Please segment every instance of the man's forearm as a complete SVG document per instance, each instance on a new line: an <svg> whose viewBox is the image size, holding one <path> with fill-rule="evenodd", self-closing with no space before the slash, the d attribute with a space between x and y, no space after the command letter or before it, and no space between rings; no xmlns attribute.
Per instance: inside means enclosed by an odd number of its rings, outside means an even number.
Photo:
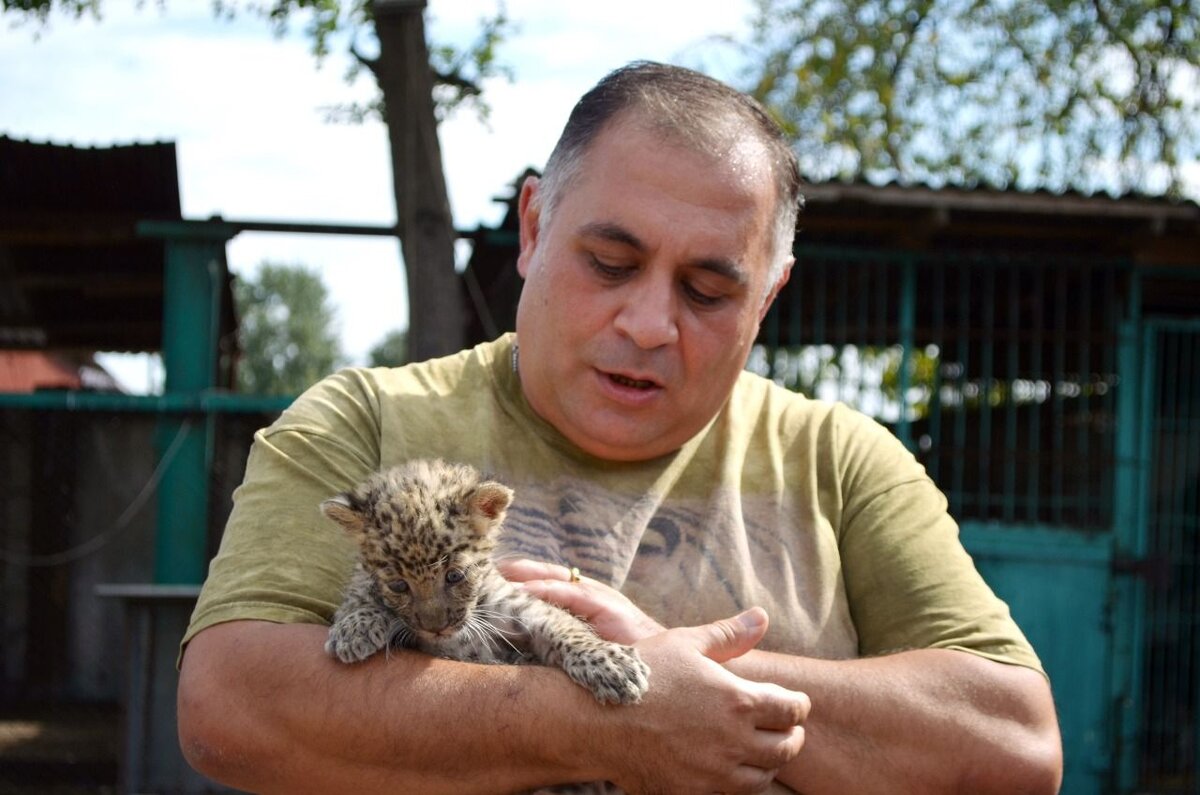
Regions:
<svg viewBox="0 0 1200 795"><path fill-rule="evenodd" d="M562 783L611 780L629 791L760 792L802 749L809 698L779 687L738 678L720 664L749 651L767 628L762 611L748 613L699 627L663 631L638 647L650 670L651 688L638 705L601 705L558 670L537 666L469 665L402 651L348 666L324 656L324 627L237 621L212 627L194 637L184 657L179 692L180 740L190 764L216 780L256 792L410 792L433 793L509 792Z"/></svg>
<svg viewBox="0 0 1200 795"><path fill-rule="evenodd" d="M726 665L742 678L773 682L808 693L814 706L806 724L807 740L803 751L777 778L805 795L849 792L866 793L1056 793L1061 779L1061 748L1050 690L1042 675L1029 669L997 663L963 652L948 650L918 650L880 657L845 661L827 661L754 651Z"/></svg>
<svg viewBox="0 0 1200 795"><path fill-rule="evenodd" d="M193 640L183 660L179 697L180 740L188 761L208 776L254 792L483 792L514 791L556 781L587 779L592 772L576 767L587 760L563 750L584 743L569 721L554 721L573 707L589 709L590 696L554 670L502 666L468 666L401 651L350 667L329 659L322 650L324 627L236 621L206 629Z"/></svg>

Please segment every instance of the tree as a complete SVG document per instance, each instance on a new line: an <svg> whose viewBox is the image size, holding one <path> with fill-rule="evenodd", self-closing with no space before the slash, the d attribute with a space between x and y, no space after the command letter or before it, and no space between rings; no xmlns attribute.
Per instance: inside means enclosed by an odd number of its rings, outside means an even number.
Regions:
<svg viewBox="0 0 1200 795"><path fill-rule="evenodd" d="M465 326L454 257L456 235L449 205L437 132L435 90L438 84L451 90L439 95L451 103L479 97L479 79L495 71L494 51L505 23L503 11L484 29L484 35L469 54L458 57L453 49L437 48L438 64L450 71L431 69L424 28L424 0L359 0L342 4L349 7L348 24L354 31L373 23L379 55L369 59L354 49L355 58L373 74L381 92L382 114L389 131L398 227L405 261L410 311L408 343L411 357L418 360L455 351L464 346ZM298 8L309 4L304 0L276 0L275 8ZM338 24L336 14L324 27ZM315 39L318 53L321 47L319 34ZM318 7L338 4L325 2Z"/></svg>
<svg viewBox="0 0 1200 795"><path fill-rule="evenodd" d="M744 88L766 104L793 137L805 171L813 179L856 178L1037 188L1181 193L1182 167L1200 157L1200 0L820 0L757 0L752 33L743 50L748 64Z"/></svg>
<svg viewBox="0 0 1200 795"><path fill-rule="evenodd" d="M407 333L402 330L395 330L390 332L374 347L370 350L368 355L369 365L373 367L393 367L401 365L409 361L407 341Z"/></svg>
<svg viewBox="0 0 1200 795"><path fill-rule="evenodd" d="M236 369L238 391L253 394L291 395L298 394L343 363L343 357L334 327L335 313L330 304L326 287L318 274L299 266L262 263L256 278L248 280L238 279L234 285L236 307L240 316L239 343L242 353Z"/></svg>
<svg viewBox="0 0 1200 795"><path fill-rule="evenodd" d="M372 74L380 90L380 99L364 107L341 108L341 115L359 119L379 112L389 131L398 234L404 259L410 310L409 349L414 360L458 351L465 344L465 323L455 264L456 233L451 214L437 133L438 115L461 105L473 105L487 112L481 100L483 79L507 72L496 62L496 48L509 26L502 6L494 17L482 21L480 38L464 49L443 45L430 49L426 43L423 0L214 0L215 13L228 16L241 12L260 14L282 33L294 16L305 16L315 57L323 58L339 35L347 38L358 67L347 78L353 81L364 70ZM77 17L90 13L99 17L102 0L0 0L0 8L45 23L53 7ZM358 46L360 36L375 39L378 55L363 55Z"/></svg>

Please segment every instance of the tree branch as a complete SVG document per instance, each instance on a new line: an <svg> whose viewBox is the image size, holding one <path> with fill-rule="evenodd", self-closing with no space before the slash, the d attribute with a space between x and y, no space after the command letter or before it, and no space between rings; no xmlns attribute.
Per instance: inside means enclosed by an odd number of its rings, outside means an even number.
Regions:
<svg viewBox="0 0 1200 795"><path fill-rule="evenodd" d="M482 89L478 83L465 78L457 71L446 72L430 66L436 83L457 89L464 96L477 96L482 93Z"/></svg>
<svg viewBox="0 0 1200 795"><path fill-rule="evenodd" d="M356 42L352 42L349 48L349 52L359 65L367 69L378 79L379 75L378 70L378 58L370 58L364 55L358 50Z"/></svg>

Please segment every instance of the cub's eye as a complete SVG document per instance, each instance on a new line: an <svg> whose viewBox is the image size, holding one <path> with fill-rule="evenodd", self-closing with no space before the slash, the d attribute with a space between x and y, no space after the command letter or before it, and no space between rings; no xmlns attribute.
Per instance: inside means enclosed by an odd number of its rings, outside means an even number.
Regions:
<svg viewBox="0 0 1200 795"><path fill-rule="evenodd" d="M445 578L446 583L451 585L459 583L465 578L465 574L461 570L455 569L451 569L446 573Z"/></svg>
<svg viewBox="0 0 1200 795"><path fill-rule="evenodd" d="M402 579L400 579L387 583L386 587L393 592L399 594L406 593L409 589L408 582Z"/></svg>

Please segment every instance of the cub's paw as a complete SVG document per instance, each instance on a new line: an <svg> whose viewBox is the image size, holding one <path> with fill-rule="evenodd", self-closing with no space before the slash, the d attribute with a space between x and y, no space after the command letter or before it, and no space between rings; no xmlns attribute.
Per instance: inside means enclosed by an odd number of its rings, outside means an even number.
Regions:
<svg viewBox="0 0 1200 795"><path fill-rule="evenodd" d="M331 628L325 646L325 651L331 656L335 657L344 663L355 663L364 660L384 648L387 642L386 625L380 622L349 617L335 623Z"/></svg>
<svg viewBox="0 0 1200 795"><path fill-rule="evenodd" d="M649 667L643 662L635 649L617 644L597 644L599 645L575 649L565 655L563 666L566 673L576 682L589 690L600 703L632 704L639 701L648 688Z"/></svg>

